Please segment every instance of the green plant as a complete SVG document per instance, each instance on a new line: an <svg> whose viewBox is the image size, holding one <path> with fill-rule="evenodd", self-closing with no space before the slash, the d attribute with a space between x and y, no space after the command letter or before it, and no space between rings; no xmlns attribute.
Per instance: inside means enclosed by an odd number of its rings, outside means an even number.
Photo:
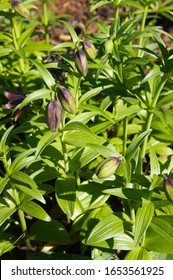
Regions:
<svg viewBox="0 0 173 280"><path fill-rule="evenodd" d="M36 29L36 3L29 1L23 2L19 13L9 1L3 0L0 6L2 28L0 32L0 79L1 103L5 105L0 110L0 158L1 162L0 187L0 243L1 255L9 257L8 252L15 253L15 247L20 249L25 242L27 258L45 258L70 259L79 258L106 259L110 257L122 259L165 259L172 258L173 250L173 203L172 193L173 157L172 145L173 113L173 93L172 89L173 59L172 36L156 24L156 19L148 22L149 17L155 13L169 17L172 7L169 1L125 1L92 1L90 11L97 14L97 8L105 4L114 5L114 18L110 20L110 24L98 21L99 32L89 35L85 29L83 36L78 36L72 26L66 21L60 19L58 23L66 26L73 40L52 45L48 27L51 26L51 17L48 21L47 1L42 1L43 13L41 24L44 30L42 39ZM52 243L52 248L49 254L44 253L47 242ZM164 41L165 36L171 41L168 48ZM40 252L31 252L35 248L41 248ZM74 248L78 246L77 255ZM6 106L6 97L9 101ZM124 11L120 12L122 6Z"/></svg>

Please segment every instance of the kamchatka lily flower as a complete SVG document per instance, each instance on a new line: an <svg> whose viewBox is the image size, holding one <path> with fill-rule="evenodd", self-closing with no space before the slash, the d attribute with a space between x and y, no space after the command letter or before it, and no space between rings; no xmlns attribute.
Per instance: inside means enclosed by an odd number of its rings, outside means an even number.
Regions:
<svg viewBox="0 0 173 280"><path fill-rule="evenodd" d="M8 99L8 103L7 103L2 107L5 109L13 109L24 100L26 96L22 93L19 94L17 93L12 92L4 91L4 94L7 99ZM26 107L25 107L21 110L16 110L13 114L15 123L17 121L22 114L26 109Z"/></svg>
<svg viewBox="0 0 173 280"><path fill-rule="evenodd" d="M59 127L61 122L61 118L62 108L60 104L56 100L52 99L48 104L47 106L45 115L47 124L49 128L52 132L56 132Z"/></svg>

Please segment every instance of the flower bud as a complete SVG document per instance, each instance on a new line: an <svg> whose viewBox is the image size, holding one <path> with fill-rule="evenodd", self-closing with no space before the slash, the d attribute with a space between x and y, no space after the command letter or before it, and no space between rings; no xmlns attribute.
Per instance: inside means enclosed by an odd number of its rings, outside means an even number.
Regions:
<svg viewBox="0 0 173 280"><path fill-rule="evenodd" d="M97 52L95 47L92 42L88 41L84 41L83 44L84 50L86 54L87 54L89 58L94 59L95 59Z"/></svg>
<svg viewBox="0 0 173 280"><path fill-rule="evenodd" d="M105 159L97 166L95 174L97 175L97 177L101 179L106 178L112 175L113 175L117 168L121 160L120 158L114 157L109 157Z"/></svg>
<svg viewBox="0 0 173 280"><path fill-rule="evenodd" d="M62 109L60 105L56 100L52 99L47 106L46 111L46 121L48 126L52 132L54 132L59 128L61 121L61 115Z"/></svg>
<svg viewBox="0 0 173 280"><path fill-rule="evenodd" d="M63 87L61 87L58 95L59 99L59 100L61 104L64 109L65 110L70 113L73 114L76 110L76 104L75 100L73 96L69 90Z"/></svg>
<svg viewBox="0 0 173 280"><path fill-rule="evenodd" d="M88 69L88 64L87 59L85 54L82 50L78 50L75 54L74 58L76 67L80 74L85 77L87 75Z"/></svg>
<svg viewBox="0 0 173 280"><path fill-rule="evenodd" d="M111 38L107 40L104 45L105 53L108 54L112 52L113 46L113 42Z"/></svg>
<svg viewBox="0 0 173 280"><path fill-rule="evenodd" d="M173 179L171 178L166 178L165 181L164 185L165 189L165 192L168 199L169 200L172 202L173 202Z"/></svg>
<svg viewBox="0 0 173 280"><path fill-rule="evenodd" d="M21 16L27 18L29 17L29 13L28 9L24 6L25 5L20 2L21 1L15 0L11 0L11 4L14 10Z"/></svg>

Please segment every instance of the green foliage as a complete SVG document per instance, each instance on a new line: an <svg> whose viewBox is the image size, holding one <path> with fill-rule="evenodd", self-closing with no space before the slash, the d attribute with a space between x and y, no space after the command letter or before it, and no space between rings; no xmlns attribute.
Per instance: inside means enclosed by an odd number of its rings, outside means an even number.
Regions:
<svg viewBox="0 0 173 280"><path fill-rule="evenodd" d="M82 36L78 35L69 22L65 20L69 15L56 16L52 11L48 10L48 3L53 6L53 1L41 1L42 16L39 20L34 1L24 1L13 8L13 1L3 0L0 4L0 88L0 100L2 105L0 109L0 255L4 258L10 257L9 252L15 252L15 247L22 248L26 245L25 258L38 259L119 259L136 260L173 259L173 206L172 202L173 162L173 89L173 51L172 36L156 24L159 16L170 19L173 7L170 0L164 1L97 1L91 1L90 10L93 14L93 19L97 19L97 9L106 4L112 5L114 16L109 25L97 20L98 33L88 34L87 29L92 22L87 23ZM71 41L53 44L48 29L56 23L65 27L71 36ZM62 113L58 114L51 105L47 117L53 126L58 125L53 133L46 124L46 109L49 102L58 104ZM47 243L51 245L51 254L46 254ZM171 41L168 47L164 39ZM31 253L33 247L38 250Z"/></svg>

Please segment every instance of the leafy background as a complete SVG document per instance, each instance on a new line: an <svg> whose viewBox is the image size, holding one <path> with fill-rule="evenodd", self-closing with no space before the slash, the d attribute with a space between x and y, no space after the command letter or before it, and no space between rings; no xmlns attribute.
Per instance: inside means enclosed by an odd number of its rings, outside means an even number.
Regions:
<svg viewBox="0 0 173 280"><path fill-rule="evenodd" d="M172 88L173 58L173 49L171 29L167 29L166 21L172 26L172 1L151 0L131 1L91 1L87 8L92 17L88 16L80 30L73 25L70 14L57 14L53 1L30 1L18 2L15 7L13 1L2 0L0 4L0 100L2 105L0 109L0 252L2 259L128 259L135 260L146 259L173 259L173 138L172 134L173 124L173 92ZM60 102L59 93L60 85L69 90L76 103L76 108L72 114L62 108L61 124L53 133L46 123L45 110L52 99ZM82 58L80 63L89 64L86 76L79 71L75 59L75 54L79 49L86 52L87 62ZM104 20L99 15L99 10L106 8L114 12ZM53 34L59 30L65 31L65 37L56 38ZM84 50L85 39L93 43L88 51ZM100 178L98 170L100 165L105 176ZM114 165L110 159L118 159ZM71 105L68 98L67 105Z"/></svg>

